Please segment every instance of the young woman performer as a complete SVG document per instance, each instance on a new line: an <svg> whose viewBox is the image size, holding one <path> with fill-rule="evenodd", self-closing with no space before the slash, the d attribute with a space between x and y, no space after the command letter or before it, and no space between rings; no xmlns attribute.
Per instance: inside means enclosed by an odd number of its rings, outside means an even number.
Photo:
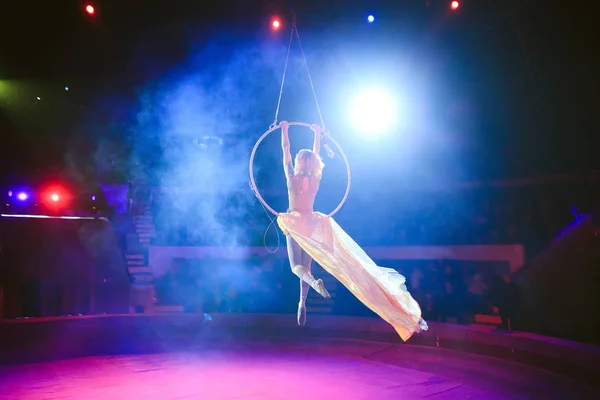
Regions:
<svg viewBox="0 0 600 400"><path fill-rule="evenodd" d="M289 208L287 213L280 213L277 220L280 227L286 236L288 254L292 270L300 279L300 301L298 307L298 325L304 325L306 321L306 299L310 286L325 298L331 298L321 279L315 279L311 273L311 265L313 258L349 290L364 304L393 326L403 340L407 340L415 333L427 329L427 325L421 317L421 311L419 306L406 289L405 278L393 269L377 266L371 259L339 226L332 218L313 210L314 201L318 191L324 165L319 155L322 130L317 124L312 126L315 136L312 150L302 150L296 155L294 165L292 161L288 132L289 124L285 121L280 123L282 134L283 163L288 186Z"/></svg>
<svg viewBox="0 0 600 400"><path fill-rule="evenodd" d="M313 125L314 141L312 150L305 149L298 152L293 166L288 133L289 125L284 120L280 125L282 132L283 165L287 181L289 204L288 213L295 213L307 217L312 217L315 198L318 191L324 165L319 155L320 147L321 128L317 125ZM306 300L310 286L325 298L331 298L321 279L316 280L311 273L312 258L294 239L292 235L286 234L288 256L292 270L300 279L300 298L297 316L298 324L302 326L306 323Z"/></svg>

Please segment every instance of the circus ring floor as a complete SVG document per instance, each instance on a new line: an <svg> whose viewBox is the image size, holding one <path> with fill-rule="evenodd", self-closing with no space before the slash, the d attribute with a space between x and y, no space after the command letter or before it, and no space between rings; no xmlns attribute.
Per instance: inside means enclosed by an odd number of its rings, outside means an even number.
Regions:
<svg viewBox="0 0 600 400"><path fill-rule="evenodd" d="M310 316L309 327L294 327L294 315L217 314L207 318L201 315L135 315L57 318L7 321L0 323L0 399L209 399L338 399L361 400L394 399L575 399L600 398L598 362L600 358L598 348L549 338L444 324L433 324L429 331L403 344L386 324L376 319L323 316Z"/></svg>

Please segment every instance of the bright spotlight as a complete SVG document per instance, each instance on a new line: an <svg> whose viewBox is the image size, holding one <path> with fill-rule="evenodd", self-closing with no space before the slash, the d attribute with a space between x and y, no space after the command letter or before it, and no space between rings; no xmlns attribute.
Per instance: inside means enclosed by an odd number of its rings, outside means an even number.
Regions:
<svg viewBox="0 0 600 400"><path fill-rule="evenodd" d="M18 199L22 201L27 200L28 196L26 193L22 192L20 192L17 196Z"/></svg>
<svg viewBox="0 0 600 400"><path fill-rule="evenodd" d="M373 15L369 15L367 18L368 23L373 23L375 19Z"/></svg>
<svg viewBox="0 0 600 400"><path fill-rule="evenodd" d="M366 134L373 134L380 133L392 127L396 120L396 107L395 102L391 95L384 89L369 89L359 94L352 102L350 112L350 119L354 127Z"/></svg>
<svg viewBox="0 0 600 400"><path fill-rule="evenodd" d="M276 19L272 21L272 28L276 30L280 28L281 26L281 24L279 20Z"/></svg>
<svg viewBox="0 0 600 400"><path fill-rule="evenodd" d="M459 1L454 0L456 1L451 1L450 6L452 10L457 10L460 6L460 5Z"/></svg>
<svg viewBox="0 0 600 400"><path fill-rule="evenodd" d="M95 7L91 5L86 5L85 10L89 15L94 15L95 13Z"/></svg>
<svg viewBox="0 0 600 400"><path fill-rule="evenodd" d="M51 193L50 199L55 202L59 201L60 200L60 196L58 194L54 193L52 195Z"/></svg>

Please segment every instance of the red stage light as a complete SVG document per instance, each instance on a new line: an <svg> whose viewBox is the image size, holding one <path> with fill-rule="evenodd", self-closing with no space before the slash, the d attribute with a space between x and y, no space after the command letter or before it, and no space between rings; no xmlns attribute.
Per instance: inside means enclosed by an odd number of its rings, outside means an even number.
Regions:
<svg viewBox="0 0 600 400"><path fill-rule="evenodd" d="M452 10L457 10L460 6L460 5L459 1L455 1L457 0L450 2L450 6Z"/></svg>
<svg viewBox="0 0 600 400"><path fill-rule="evenodd" d="M41 191L42 203L51 208L59 207L61 208L68 207L72 200L72 196L68 190L62 185L56 185L52 184Z"/></svg>
<svg viewBox="0 0 600 400"><path fill-rule="evenodd" d="M89 15L94 15L95 13L95 7L91 5L86 5L85 10Z"/></svg>
<svg viewBox="0 0 600 400"><path fill-rule="evenodd" d="M276 19L272 21L272 25L273 29L277 30L278 29L281 27L281 24L279 20L277 19Z"/></svg>

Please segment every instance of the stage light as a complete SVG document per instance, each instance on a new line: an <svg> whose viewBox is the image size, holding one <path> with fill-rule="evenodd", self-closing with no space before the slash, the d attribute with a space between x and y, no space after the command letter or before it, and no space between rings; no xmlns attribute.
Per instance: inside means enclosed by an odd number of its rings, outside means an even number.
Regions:
<svg viewBox="0 0 600 400"><path fill-rule="evenodd" d="M272 21L272 28L276 30L278 30L281 26L280 20L276 19Z"/></svg>
<svg viewBox="0 0 600 400"><path fill-rule="evenodd" d="M39 102L41 99L39 96L35 98L38 100Z"/></svg>
<svg viewBox="0 0 600 400"><path fill-rule="evenodd" d="M17 196L18 199L22 201L23 201L27 200L28 196L25 192L20 192Z"/></svg>
<svg viewBox="0 0 600 400"><path fill-rule="evenodd" d="M85 11L90 15L94 15L96 10L94 6L88 4L87 6L86 4Z"/></svg>
<svg viewBox="0 0 600 400"><path fill-rule="evenodd" d="M92 195L91 200L94 201L96 200L96 196L94 195Z"/></svg>
<svg viewBox="0 0 600 400"><path fill-rule="evenodd" d="M368 23L373 23L375 19L373 15L369 15L367 18Z"/></svg>
<svg viewBox="0 0 600 400"><path fill-rule="evenodd" d="M12 197L13 196L13 192L12 191L8 191L8 197Z"/></svg>
<svg viewBox="0 0 600 400"><path fill-rule="evenodd" d="M370 134L377 134L390 129L396 121L396 107L394 99L385 89L373 88L358 94L353 101L350 108L350 120L354 127L358 129L361 133Z"/></svg>
<svg viewBox="0 0 600 400"><path fill-rule="evenodd" d="M41 191L40 196L41 200L44 205L53 209L60 208L68 208L72 200L72 196L68 190L61 185L56 185L47 186L47 187Z"/></svg>
<svg viewBox="0 0 600 400"><path fill-rule="evenodd" d="M64 89L65 91L69 91L69 87L67 86L65 86Z"/></svg>
<svg viewBox="0 0 600 400"><path fill-rule="evenodd" d="M460 6L460 5L459 1L453 0L455 1L451 1L450 6L451 9L453 10L457 10Z"/></svg>

